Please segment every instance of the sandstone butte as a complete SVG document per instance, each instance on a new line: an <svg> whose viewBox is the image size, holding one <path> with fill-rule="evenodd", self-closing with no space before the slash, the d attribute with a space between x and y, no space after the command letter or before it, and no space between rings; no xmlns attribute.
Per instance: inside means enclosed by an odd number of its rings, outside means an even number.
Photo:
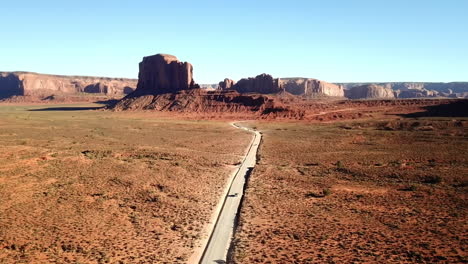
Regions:
<svg viewBox="0 0 468 264"><path fill-rule="evenodd" d="M240 80L236 83L230 88L237 91L241 93L253 93L268 94L272 94L277 93L283 91L283 90L279 82L279 79L275 79L270 75L264 73L257 76L253 78L245 78Z"/></svg>
<svg viewBox="0 0 468 264"><path fill-rule="evenodd" d="M0 98L4 98L12 96L42 96L44 97L54 95L70 95L82 93L98 94L105 94L111 96L122 96L130 93L135 90L137 80L133 79L96 77L84 76L68 76L41 74L28 72L0 72Z"/></svg>
<svg viewBox="0 0 468 264"><path fill-rule="evenodd" d="M142 62L139 65L139 78L136 90L115 104L111 108L117 111L124 110L146 110L173 111L195 113L252 113L269 117L288 117L300 118L303 112L284 105L273 97L258 94L244 95L236 91L226 90L207 91L199 88L193 79L193 68L191 64L187 62L180 62L175 56L163 54L158 54L152 56L144 57ZM274 82L270 75L262 75L261 79L247 85L246 91L253 91L251 87L262 89L266 92L273 88L272 83Z"/></svg>
<svg viewBox="0 0 468 264"><path fill-rule="evenodd" d="M395 98L394 92L392 89L377 85L373 84L365 84L367 85L356 86L346 91L346 97L352 99L370 99L368 98L377 99L388 99Z"/></svg>
<svg viewBox="0 0 468 264"><path fill-rule="evenodd" d="M179 61L175 56L164 54L157 54L152 56L144 57L139 66L139 78L136 90L115 104L109 107L115 111L128 110L142 110L173 111L185 113L193 113L205 115L211 117L218 117L236 116L236 118L248 118L252 116L247 114L253 114L263 118L289 118L300 119L309 118L310 111L317 107L297 95L306 96L321 95L342 98L345 94L348 98L359 99L373 98L378 99L392 99L396 97L395 92L390 88L373 84L359 85L346 90L343 85L334 84L311 78L275 78L267 74L262 74L252 78L243 78L236 83L232 80L226 79L220 83L217 90L211 90L201 89L199 85L195 83L193 76L193 67L190 63Z"/></svg>
<svg viewBox="0 0 468 264"><path fill-rule="evenodd" d="M320 80L309 78L280 78L280 84L284 89L285 91L295 95L305 95L307 96L316 94L321 95L337 97L344 97L344 89L342 85L333 84Z"/></svg>
<svg viewBox="0 0 468 264"><path fill-rule="evenodd" d="M252 78L245 78L240 80L236 83L232 80L226 78L225 80L219 83L218 89L224 90L228 90L230 89L235 90L241 93L252 93L271 94L283 92L287 92L294 95L303 95L305 96L320 95L338 97L344 97L344 91L343 86L334 84L319 80L310 78L274 78L270 75L266 74L262 74Z"/></svg>
<svg viewBox="0 0 468 264"><path fill-rule="evenodd" d="M156 54L156 55L144 57L142 62L140 62L139 67L138 83L136 91L140 94L155 94L172 93L184 90L198 88L193 79L193 66L187 62L180 62L175 56L166 54Z"/></svg>
<svg viewBox="0 0 468 264"><path fill-rule="evenodd" d="M226 77L223 81L219 82L218 87L219 90L227 90L231 89L234 86L235 82L234 80L227 78Z"/></svg>

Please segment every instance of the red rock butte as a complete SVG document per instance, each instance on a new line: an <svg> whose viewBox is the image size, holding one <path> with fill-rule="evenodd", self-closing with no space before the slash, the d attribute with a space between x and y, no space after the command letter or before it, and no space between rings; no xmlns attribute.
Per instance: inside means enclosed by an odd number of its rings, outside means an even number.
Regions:
<svg viewBox="0 0 468 264"><path fill-rule="evenodd" d="M191 64L187 62L180 62L174 55L160 54L156 54L156 55L144 57L142 62L139 65L139 81L136 89L138 93L156 94L169 93L195 88L197 87L193 79L193 68Z"/></svg>

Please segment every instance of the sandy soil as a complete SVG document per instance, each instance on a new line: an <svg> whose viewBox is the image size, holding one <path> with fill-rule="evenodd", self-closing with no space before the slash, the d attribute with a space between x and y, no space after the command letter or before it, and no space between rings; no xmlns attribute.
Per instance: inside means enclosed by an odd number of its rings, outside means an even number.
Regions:
<svg viewBox="0 0 468 264"><path fill-rule="evenodd" d="M462 263L467 261L466 246L467 235L466 210L468 141L466 101L431 101L417 100L357 101L319 100L297 105L308 112L303 120L280 119L273 121L258 121L250 123L265 133L259 156L260 160L251 177L242 209L231 258L233 263L386 263L390 262L441 263ZM0 263L185 263L196 249L233 165L238 163L250 136L243 132L231 128L226 120L260 118L240 113L201 113L117 112L93 110L103 105L90 104L22 106L19 102L0 105ZM433 106L442 102L445 106Z"/></svg>
<svg viewBox="0 0 468 264"><path fill-rule="evenodd" d="M228 123L222 122L187 120L174 120L167 117L150 116L99 111L81 111L96 105L43 107L36 106L2 105L0 111L0 263L185 263L204 235L202 231L210 217L234 164L238 163L251 137L248 133L231 127Z"/></svg>
<svg viewBox="0 0 468 264"><path fill-rule="evenodd" d="M451 118L431 117L414 119L387 115L392 110L386 107L384 111L369 109L374 116L340 123L334 122L311 123L297 122L258 122L250 124L263 132L264 138L260 152L261 159L250 179L242 209L230 263L464 263L468 261L466 242L468 238L467 228L468 154L468 122L466 118Z"/></svg>

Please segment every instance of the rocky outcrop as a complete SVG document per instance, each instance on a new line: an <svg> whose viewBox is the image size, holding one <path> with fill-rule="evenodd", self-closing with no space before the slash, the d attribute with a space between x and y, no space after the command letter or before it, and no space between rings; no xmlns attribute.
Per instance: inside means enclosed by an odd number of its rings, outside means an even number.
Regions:
<svg viewBox="0 0 468 264"><path fill-rule="evenodd" d="M304 110L299 110L281 103L277 98L256 94L241 94L232 90L224 90L208 91L204 89L189 89L173 93L155 94L124 98L111 108L116 111L129 110L151 110L169 112L192 113L211 116L216 115L224 116L236 114L243 118L250 118L252 114L261 118L288 118L301 119L304 114Z"/></svg>
<svg viewBox="0 0 468 264"><path fill-rule="evenodd" d="M385 87L373 84L368 84L366 85L356 86L351 88L351 89L345 91L345 95L347 98L354 99L386 99L395 98L394 92L392 89L386 88Z"/></svg>
<svg viewBox="0 0 468 264"><path fill-rule="evenodd" d="M252 93L269 94L278 93L284 90L281 88L279 79L275 79L270 75L266 74L262 74L252 78L245 78L240 80L230 88L237 91L240 93Z"/></svg>
<svg viewBox="0 0 468 264"><path fill-rule="evenodd" d="M235 81L231 79L225 78L223 81L219 82L218 87L219 90L228 90L232 88L232 86L236 85L235 84Z"/></svg>
<svg viewBox="0 0 468 264"><path fill-rule="evenodd" d="M172 93L184 90L192 89L198 87L193 80L193 68L191 64L187 62L180 62L174 55L161 54L157 54L152 56L144 57L142 62L139 65L139 77L136 92L137 95L146 94L153 94Z"/></svg>
<svg viewBox="0 0 468 264"><path fill-rule="evenodd" d="M344 90L342 86L311 78L281 78L280 83L284 90L292 94L297 95L312 95L317 94L329 96L342 97L344 96Z"/></svg>
<svg viewBox="0 0 468 264"><path fill-rule="evenodd" d="M132 79L116 78L77 76L66 76L41 74L26 72L2 72L0 75L0 98L4 98L12 96L41 96L45 97L53 95L70 95L82 93L91 93L95 94L99 93L111 96L122 96L131 93L136 88L137 80Z"/></svg>

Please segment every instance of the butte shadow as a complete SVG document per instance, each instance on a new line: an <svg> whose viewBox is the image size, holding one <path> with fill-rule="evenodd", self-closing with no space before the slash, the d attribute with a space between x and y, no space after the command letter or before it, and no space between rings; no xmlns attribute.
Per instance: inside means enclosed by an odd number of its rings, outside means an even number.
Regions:
<svg viewBox="0 0 468 264"><path fill-rule="evenodd" d="M404 114L400 114L400 116L408 118L429 117L468 117L468 99L458 99L460 100L441 101L441 103L436 105L431 105L423 107L423 111L412 113Z"/></svg>
<svg viewBox="0 0 468 264"><path fill-rule="evenodd" d="M81 111L96 110L105 108L105 106L92 107L88 107L84 106L85 107L52 107L46 108L32 109L26 110L29 111L35 112L50 111Z"/></svg>

